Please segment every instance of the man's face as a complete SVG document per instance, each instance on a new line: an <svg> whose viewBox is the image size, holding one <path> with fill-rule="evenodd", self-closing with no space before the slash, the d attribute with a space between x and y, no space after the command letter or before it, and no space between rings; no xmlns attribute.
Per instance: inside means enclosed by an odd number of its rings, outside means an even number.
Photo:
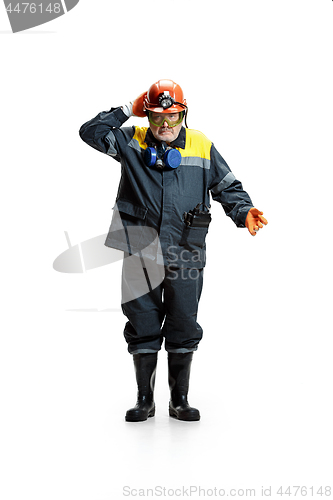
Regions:
<svg viewBox="0 0 333 500"><path fill-rule="evenodd" d="M151 117L155 124L150 122L150 128L155 138L159 141L164 141L169 143L175 140L178 136L180 132L182 125L182 120L179 124L172 127L171 125L179 120L181 114L177 113L169 113L163 114L155 113L151 113Z"/></svg>

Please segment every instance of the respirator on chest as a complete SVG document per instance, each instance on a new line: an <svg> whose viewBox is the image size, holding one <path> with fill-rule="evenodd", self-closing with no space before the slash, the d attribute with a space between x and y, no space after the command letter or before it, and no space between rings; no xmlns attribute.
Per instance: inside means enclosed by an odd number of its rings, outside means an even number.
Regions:
<svg viewBox="0 0 333 500"><path fill-rule="evenodd" d="M144 161L147 166L150 167L154 166L159 169L163 169L166 167L174 169L180 165L182 157L180 152L176 149L169 147L165 142L161 142L158 146L152 147L147 147L144 153Z"/></svg>

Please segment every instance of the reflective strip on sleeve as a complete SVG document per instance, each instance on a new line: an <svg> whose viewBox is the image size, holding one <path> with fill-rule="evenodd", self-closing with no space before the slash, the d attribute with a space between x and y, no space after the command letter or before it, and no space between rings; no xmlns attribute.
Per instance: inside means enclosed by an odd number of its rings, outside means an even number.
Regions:
<svg viewBox="0 0 333 500"><path fill-rule="evenodd" d="M115 137L112 131L110 131L105 138L105 141L109 144L109 148L106 154L111 156L115 156L118 154L116 148L115 150L115 145L116 141Z"/></svg>
<svg viewBox="0 0 333 500"><path fill-rule="evenodd" d="M134 136L128 144L128 146L134 149L139 152L141 152L141 149L146 149L147 145L145 144L140 144L136 138L135 140Z"/></svg>
<svg viewBox="0 0 333 500"><path fill-rule="evenodd" d="M236 178L232 172L229 172L222 180L221 182L211 189L211 192L215 195L219 194L221 192L232 184Z"/></svg>

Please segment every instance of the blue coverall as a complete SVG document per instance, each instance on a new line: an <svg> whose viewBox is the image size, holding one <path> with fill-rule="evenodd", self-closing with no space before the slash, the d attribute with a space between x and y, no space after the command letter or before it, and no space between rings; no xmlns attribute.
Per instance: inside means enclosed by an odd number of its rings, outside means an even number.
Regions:
<svg viewBox="0 0 333 500"><path fill-rule="evenodd" d="M99 114L80 128L80 136L90 146L112 157L121 163L121 176L113 218L105 244L110 247L125 251L125 255L136 255L145 256L145 250L157 234L161 253L146 256L164 265L165 277L161 284L140 297L122 304L122 309L128 320L124 332L130 354L147 353L159 351L164 337L166 351L180 353L195 351L202 337L202 329L196 320L203 279L203 269L205 265L205 239L208 228L188 227L184 221L184 213L194 209L200 202L210 206L210 196L221 204L225 212L238 227L245 227L245 220L249 209L253 207L252 201L213 144L200 132L182 127L178 136L170 145L181 152L181 163L177 169L149 167L144 162L144 152L147 147L156 145L157 141L148 127L121 127L128 118L119 107ZM123 276L123 290L130 286L140 268L132 259L124 259ZM127 237L131 228L131 239Z"/></svg>

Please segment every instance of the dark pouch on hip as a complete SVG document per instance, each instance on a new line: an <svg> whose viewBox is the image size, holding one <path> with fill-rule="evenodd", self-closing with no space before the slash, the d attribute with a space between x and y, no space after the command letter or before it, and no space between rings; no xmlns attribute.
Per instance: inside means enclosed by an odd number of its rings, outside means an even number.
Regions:
<svg viewBox="0 0 333 500"><path fill-rule="evenodd" d="M202 203L199 203L193 210L184 213L184 220L185 226L181 238L180 245L183 246L189 250L192 251L198 248L203 248L211 219L211 215L209 211L209 207ZM199 210L201 205L203 205L203 210Z"/></svg>

